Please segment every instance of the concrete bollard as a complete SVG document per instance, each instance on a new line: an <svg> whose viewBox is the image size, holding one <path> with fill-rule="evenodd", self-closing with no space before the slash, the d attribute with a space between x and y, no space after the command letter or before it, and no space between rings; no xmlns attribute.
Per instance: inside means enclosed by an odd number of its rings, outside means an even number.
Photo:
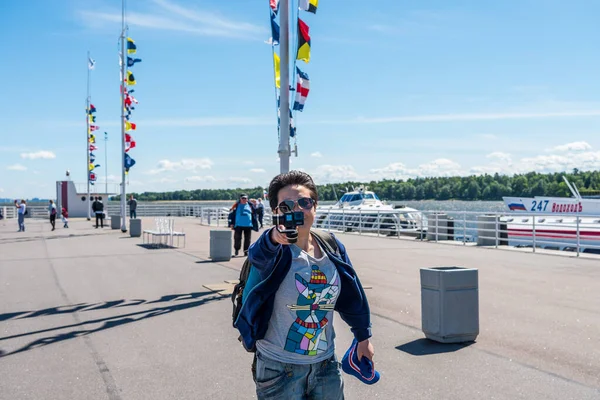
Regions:
<svg viewBox="0 0 600 400"><path fill-rule="evenodd" d="M209 257L214 261L229 261L232 256L232 231L228 229L227 230L222 229L218 230L210 230L210 250Z"/></svg>
<svg viewBox="0 0 600 400"><path fill-rule="evenodd" d="M478 270L460 267L433 267L433 268L420 268L421 293L422 330L427 338L442 343L456 343L474 341L479 333L478 277Z"/></svg>
<svg viewBox="0 0 600 400"><path fill-rule="evenodd" d="M431 241L440 240L449 240L448 229L448 215L444 213L435 213L428 216L427 240ZM437 240L436 237L436 214L437 216Z"/></svg>
<svg viewBox="0 0 600 400"><path fill-rule="evenodd" d="M120 216L112 215L111 218L111 229L120 229L121 225L121 221Z"/></svg>
<svg viewBox="0 0 600 400"><path fill-rule="evenodd" d="M142 226L141 219L130 219L130 225L129 229L131 238L132 237L140 237L142 232Z"/></svg>
<svg viewBox="0 0 600 400"><path fill-rule="evenodd" d="M477 246L483 246L508 245L507 223L498 215L481 215L477 217ZM496 226L498 230L498 243L496 240Z"/></svg>

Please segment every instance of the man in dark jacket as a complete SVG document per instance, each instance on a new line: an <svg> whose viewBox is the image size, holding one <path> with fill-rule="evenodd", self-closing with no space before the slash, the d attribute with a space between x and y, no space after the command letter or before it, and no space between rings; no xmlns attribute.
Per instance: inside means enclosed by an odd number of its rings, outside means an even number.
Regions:
<svg viewBox="0 0 600 400"><path fill-rule="evenodd" d="M95 214L96 218L96 224L95 228L98 228L100 221L100 227L103 228L104 212L104 206L102 202L99 197L95 197L92 206L92 210Z"/></svg>
<svg viewBox="0 0 600 400"><path fill-rule="evenodd" d="M244 287L242 305L234 325L239 330L245 348L256 350L255 365L257 399L268 399L276 392L279 398L295 398L300 393L305 398L325 400L339 400L344 398L342 373L335 355L333 318L335 310L350 327L357 342L356 353L359 360L364 357L372 361L374 350L370 341L371 333L370 310L366 295L342 243L334 237L337 250L322 245L310 229L315 219L318 196L316 185L308 174L298 171L293 171L275 176L269 187L270 206L275 215L289 215L291 211L304 213L304 225L297 226L295 234L282 225L266 230L249 249L250 272ZM293 371L293 379L274 379L279 376L287 376L288 371Z"/></svg>

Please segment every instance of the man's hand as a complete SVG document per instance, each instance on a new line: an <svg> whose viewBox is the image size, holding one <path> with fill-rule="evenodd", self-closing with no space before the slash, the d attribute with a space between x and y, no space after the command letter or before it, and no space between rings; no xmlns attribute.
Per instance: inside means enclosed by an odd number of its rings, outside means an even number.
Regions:
<svg viewBox="0 0 600 400"><path fill-rule="evenodd" d="M366 356L369 360L373 361L374 352L374 348L372 344L370 343L369 339L367 339L363 341L358 343L357 350L357 354L359 362L361 360L363 356Z"/></svg>
<svg viewBox="0 0 600 400"><path fill-rule="evenodd" d="M271 230L270 237L271 242L275 245L279 244L284 245L290 245L291 243L288 239L287 235L284 233L280 232L280 230L286 230L285 226L281 225L280 225L273 229Z"/></svg>

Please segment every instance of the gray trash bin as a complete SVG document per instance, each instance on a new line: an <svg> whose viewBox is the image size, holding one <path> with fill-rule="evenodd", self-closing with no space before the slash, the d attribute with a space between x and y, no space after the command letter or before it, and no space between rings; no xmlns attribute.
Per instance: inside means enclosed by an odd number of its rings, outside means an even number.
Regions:
<svg viewBox="0 0 600 400"><path fill-rule="evenodd" d="M460 267L431 267L433 268L420 268L421 295L422 329L428 339L444 343L454 343L474 341L479 333L478 277L478 270Z"/></svg>
<svg viewBox="0 0 600 400"><path fill-rule="evenodd" d="M111 229L120 229L121 225L121 221L120 216L112 215L111 218Z"/></svg>
<svg viewBox="0 0 600 400"><path fill-rule="evenodd" d="M130 219L130 226L129 228L131 237L140 237L142 232L142 228L141 219Z"/></svg>
<svg viewBox="0 0 600 400"><path fill-rule="evenodd" d="M232 231L228 229L222 229L218 230L210 230L210 250L209 257L214 261L229 261L232 256Z"/></svg>

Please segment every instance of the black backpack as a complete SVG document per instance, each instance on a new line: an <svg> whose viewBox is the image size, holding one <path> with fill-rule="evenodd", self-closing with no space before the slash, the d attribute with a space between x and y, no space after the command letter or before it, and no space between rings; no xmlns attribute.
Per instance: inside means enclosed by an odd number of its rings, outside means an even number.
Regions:
<svg viewBox="0 0 600 400"><path fill-rule="evenodd" d="M244 290L251 269L251 265L247 257L241 269L239 279L239 283L235 285L231 298L233 304L232 319L233 326L235 329L235 323L241 310ZM321 247L327 251L334 254L338 252L337 242L331 234L323 231L315 230L311 229L311 232ZM253 348L245 350L253 353L257 350ZM237 338L242 342L241 336Z"/></svg>

